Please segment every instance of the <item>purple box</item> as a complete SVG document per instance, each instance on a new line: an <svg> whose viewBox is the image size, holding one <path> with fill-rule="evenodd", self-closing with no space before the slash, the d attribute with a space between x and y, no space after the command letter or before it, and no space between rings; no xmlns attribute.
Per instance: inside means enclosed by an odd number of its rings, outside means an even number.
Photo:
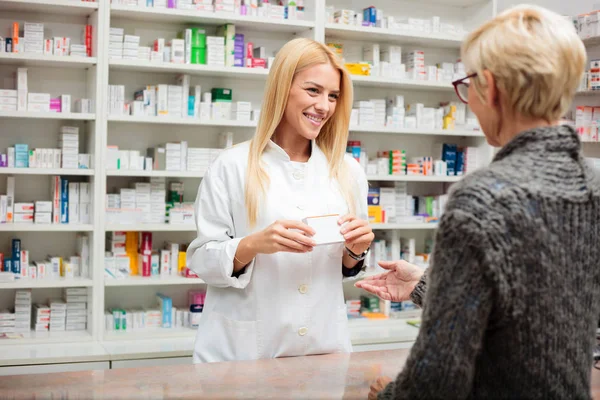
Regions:
<svg viewBox="0 0 600 400"><path fill-rule="evenodd" d="M8 167L8 165L7 154L0 154L0 167Z"/></svg>
<svg viewBox="0 0 600 400"><path fill-rule="evenodd" d="M245 67L244 63L244 59L242 58L235 58L234 61L234 67Z"/></svg>

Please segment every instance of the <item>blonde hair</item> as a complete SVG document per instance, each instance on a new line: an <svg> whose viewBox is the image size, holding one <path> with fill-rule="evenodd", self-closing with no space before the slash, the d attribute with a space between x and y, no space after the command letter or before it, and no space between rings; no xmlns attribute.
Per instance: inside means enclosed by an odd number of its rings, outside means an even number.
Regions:
<svg viewBox="0 0 600 400"><path fill-rule="evenodd" d="M559 120L568 109L583 75L586 61L586 53L584 45L578 36L571 21L560 15L541 7L526 5L520 5L503 12L471 33L462 44L462 60L470 72L478 73L477 79L472 79L477 94L482 101L485 82L482 71L489 70L495 78L500 91L507 96L507 100L514 111L526 117L541 118L549 122Z"/></svg>
<svg viewBox="0 0 600 400"><path fill-rule="evenodd" d="M339 71L341 76L340 93L334 114L324 125L316 139L317 144L328 160L330 177L338 181L342 193L352 213L355 209L355 204L353 199L349 174L344 166L344 155L346 151L351 110L352 110L353 92L351 79L338 57L326 46L316 41L304 38L298 38L287 43L278 51L268 77L257 130L250 144L245 190L245 203L249 226L254 227L258 218L260 198L265 195L270 182L261 160L261 156L284 115L292 82L296 74L315 65L322 64L329 64Z"/></svg>

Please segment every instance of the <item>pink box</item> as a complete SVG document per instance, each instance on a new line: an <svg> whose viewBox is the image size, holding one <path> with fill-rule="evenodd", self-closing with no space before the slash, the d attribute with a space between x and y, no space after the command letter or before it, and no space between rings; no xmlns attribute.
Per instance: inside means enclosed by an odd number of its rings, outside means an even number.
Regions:
<svg viewBox="0 0 600 400"><path fill-rule="evenodd" d="M206 291L194 290L189 290L188 293L188 302L190 306L193 305L204 305L206 295Z"/></svg>

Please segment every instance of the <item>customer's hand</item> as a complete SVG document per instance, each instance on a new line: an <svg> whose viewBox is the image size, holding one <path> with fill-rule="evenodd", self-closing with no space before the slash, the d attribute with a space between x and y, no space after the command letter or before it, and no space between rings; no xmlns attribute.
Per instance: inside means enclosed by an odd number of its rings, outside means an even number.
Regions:
<svg viewBox="0 0 600 400"><path fill-rule="evenodd" d="M358 218L352 214L346 214L339 219L338 224L343 225L341 228L341 232L344 237L346 247L355 254L361 254L369 248L374 238L374 234L370 226L368 221Z"/></svg>
<svg viewBox="0 0 600 400"><path fill-rule="evenodd" d="M281 220L275 222L263 230L252 235L251 236L250 246L255 254L271 254L279 252L283 252L304 253L312 251L316 243L311 237L316 233L310 226L299 221L285 220Z"/></svg>
<svg viewBox="0 0 600 400"><path fill-rule="evenodd" d="M399 302L409 300L412 292L423 274L423 269L416 266L405 261L382 261L378 264L383 268L390 271L369 277L355 284L355 286L375 295L384 300L389 300L395 302Z"/></svg>
<svg viewBox="0 0 600 400"><path fill-rule="evenodd" d="M368 396L368 400L377 400L378 394L386 388L388 384L392 383L392 379L388 377L384 376L382 376L377 379L370 387L370 391Z"/></svg>

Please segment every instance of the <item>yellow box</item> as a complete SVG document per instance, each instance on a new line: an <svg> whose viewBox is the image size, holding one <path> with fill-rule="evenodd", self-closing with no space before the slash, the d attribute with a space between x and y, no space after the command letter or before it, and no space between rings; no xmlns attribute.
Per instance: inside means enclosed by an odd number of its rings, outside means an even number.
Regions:
<svg viewBox="0 0 600 400"><path fill-rule="evenodd" d="M369 76L371 67L370 64L366 63L346 63L345 66L348 71L351 75L354 75Z"/></svg>
<svg viewBox="0 0 600 400"><path fill-rule="evenodd" d="M372 223L382 223L383 216L382 213L383 211L381 206L369 206L368 208L368 212L369 222Z"/></svg>

